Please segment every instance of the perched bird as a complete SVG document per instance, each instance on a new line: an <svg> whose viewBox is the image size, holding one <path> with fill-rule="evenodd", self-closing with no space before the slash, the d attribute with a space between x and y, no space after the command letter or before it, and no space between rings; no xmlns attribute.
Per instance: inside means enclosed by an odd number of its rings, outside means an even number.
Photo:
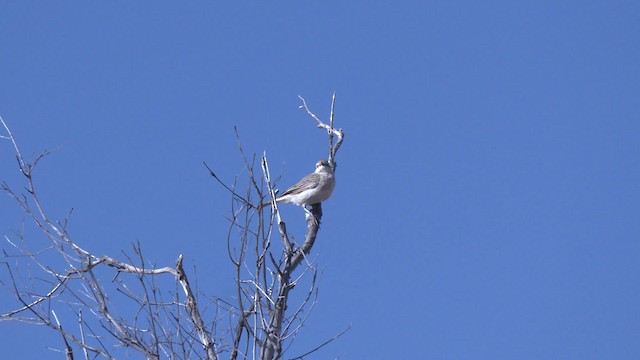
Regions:
<svg viewBox="0 0 640 360"><path fill-rule="evenodd" d="M314 172L306 176L275 199L278 202L290 203L302 206L311 205L323 202L329 198L332 193L336 183L333 170L330 166L328 160L321 160L316 163L316 168ZM272 202L263 202L258 208L264 207Z"/></svg>

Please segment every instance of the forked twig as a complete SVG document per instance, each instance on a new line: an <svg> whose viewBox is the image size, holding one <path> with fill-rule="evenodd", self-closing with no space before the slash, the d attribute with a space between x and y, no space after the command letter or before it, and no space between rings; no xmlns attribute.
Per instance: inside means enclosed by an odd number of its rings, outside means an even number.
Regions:
<svg viewBox="0 0 640 360"><path fill-rule="evenodd" d="M336 97L336 93L334 92L332 97L332 101L330 117L330 124L328 125L322 122L319 117L312 112L308 106L306 100L302 96L298 96L302 103L303 104L299 107L305 110L310 116L318 122L317 128L322 128L326 130L329 136L329 156L328 160L330 165L334 171L336 166L335 161L335 156L342 143L344 139L344 133L342 129L334 129L334 116ZM333 137L334 135L338 137L338 141L333 145Z"/></svg>

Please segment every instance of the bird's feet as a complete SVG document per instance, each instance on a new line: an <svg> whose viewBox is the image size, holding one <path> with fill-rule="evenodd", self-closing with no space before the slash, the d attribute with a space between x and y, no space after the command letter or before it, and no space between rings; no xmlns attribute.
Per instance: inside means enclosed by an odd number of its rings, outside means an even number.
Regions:
<svg viewBox="0 0 640 360"><path fill-rule="evenodd" d="M314 225L319 227L320 223L320 221L318 217L310 210L305 206L303 208L305 212L305 217L308 224L309 224L309 221L313 221L313 223Z"/></svg>

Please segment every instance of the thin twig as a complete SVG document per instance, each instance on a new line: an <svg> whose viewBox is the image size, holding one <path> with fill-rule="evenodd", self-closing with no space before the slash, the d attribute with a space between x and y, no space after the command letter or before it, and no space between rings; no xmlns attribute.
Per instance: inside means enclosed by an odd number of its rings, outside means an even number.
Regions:
<svg viewBox="0 0 640 360"><path fill-rule="evenodd" d="M352 328L350 324L345 330L324 342L315 348L301 355L294 358L290 358L289 360L300 360L304 358L305 356L309 355L314 352L327 345L333 341L339 338Z"/></svg>

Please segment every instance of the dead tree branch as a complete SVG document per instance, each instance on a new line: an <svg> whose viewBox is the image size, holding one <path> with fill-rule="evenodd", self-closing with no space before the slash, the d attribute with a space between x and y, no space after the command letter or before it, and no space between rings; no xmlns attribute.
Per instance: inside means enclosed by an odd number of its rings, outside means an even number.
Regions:
<svg viewBox="0 0 640 360"><path fill-rule="evenodd" d="M141 265L135 265L130 257L127 263L110 256L97 256L74 241L68 231L69 215L61 221L52 221L39 197L33 173L39 162L52 152L44 151L29 162L24 158L15 137L1 117L0 122L6 134L1 139L10 141L14 149L19 171L25 181L25 194L17 194L7 182L3 182L0 189L14 199L20 208L50 243L45 250L32 252L23 247L28 241L19 233L20 242L14 241L8 236L3 236L16 254L4 251L2 263L12 286L9 290L20 305L11 310L0 313L0 321L18 321L44 325L58 332L62 337L67 359L74 358L73 345L81 348L85 359L97 356L112 359L117 348L124 346L139 352L147 359L159 359L161 353L176 358L176 353L172 349L177 341L182 342L184 358L190 358L189 354L196 342L202 346L203 358L217 360L216 346L198 308L195 295L182 266L182 254L174 267L152 268L145 266L139 244L133 248ZM184 298L176 294L175 300L163 302L157 285L156 276L169 275L183 288ZM117 314L118 310L126 310L127 306L119 307L112 301L115 292L120 292L140 307L130 320ZM110 269L115 272L111 284L101 281L98 274L100 268ZM69 331L62 318L68 316L76 316L79 325L77 331ZM140 287L134 289L133 284L121 279L119 274L131 274L139 280ZM182 321L181 312L185 308L189 315L188 322ZM26 275L28 282L22 280L25 269L30 269ZM139 321L139 314L146 314L143 322ZM53 259L54 254L59 254L61 262ZM114 341L110 346L104 342L110 338ZM168 317L161 319L161 313ZM41 284L46 286L43 292Z"/></svg>
<svg viewBox="0 0 640 360"><path fill-rule="evenodd" d="M316 120L318 124L317 127L325 129L327 131L329 139L329 155L328 160L334 172L336 167L335 158L336 154L342 143L344 139L344 133L342 129L334 129L334 115L336 98L336 94L334 91L332 98L330 117L330 121L329 125L322 122L319 117L312 112L308 106L306 100L302 96L298 96L302 103L301 108L305 110L312 118ZM338 139L334 145L334 134Z"/></svg>

